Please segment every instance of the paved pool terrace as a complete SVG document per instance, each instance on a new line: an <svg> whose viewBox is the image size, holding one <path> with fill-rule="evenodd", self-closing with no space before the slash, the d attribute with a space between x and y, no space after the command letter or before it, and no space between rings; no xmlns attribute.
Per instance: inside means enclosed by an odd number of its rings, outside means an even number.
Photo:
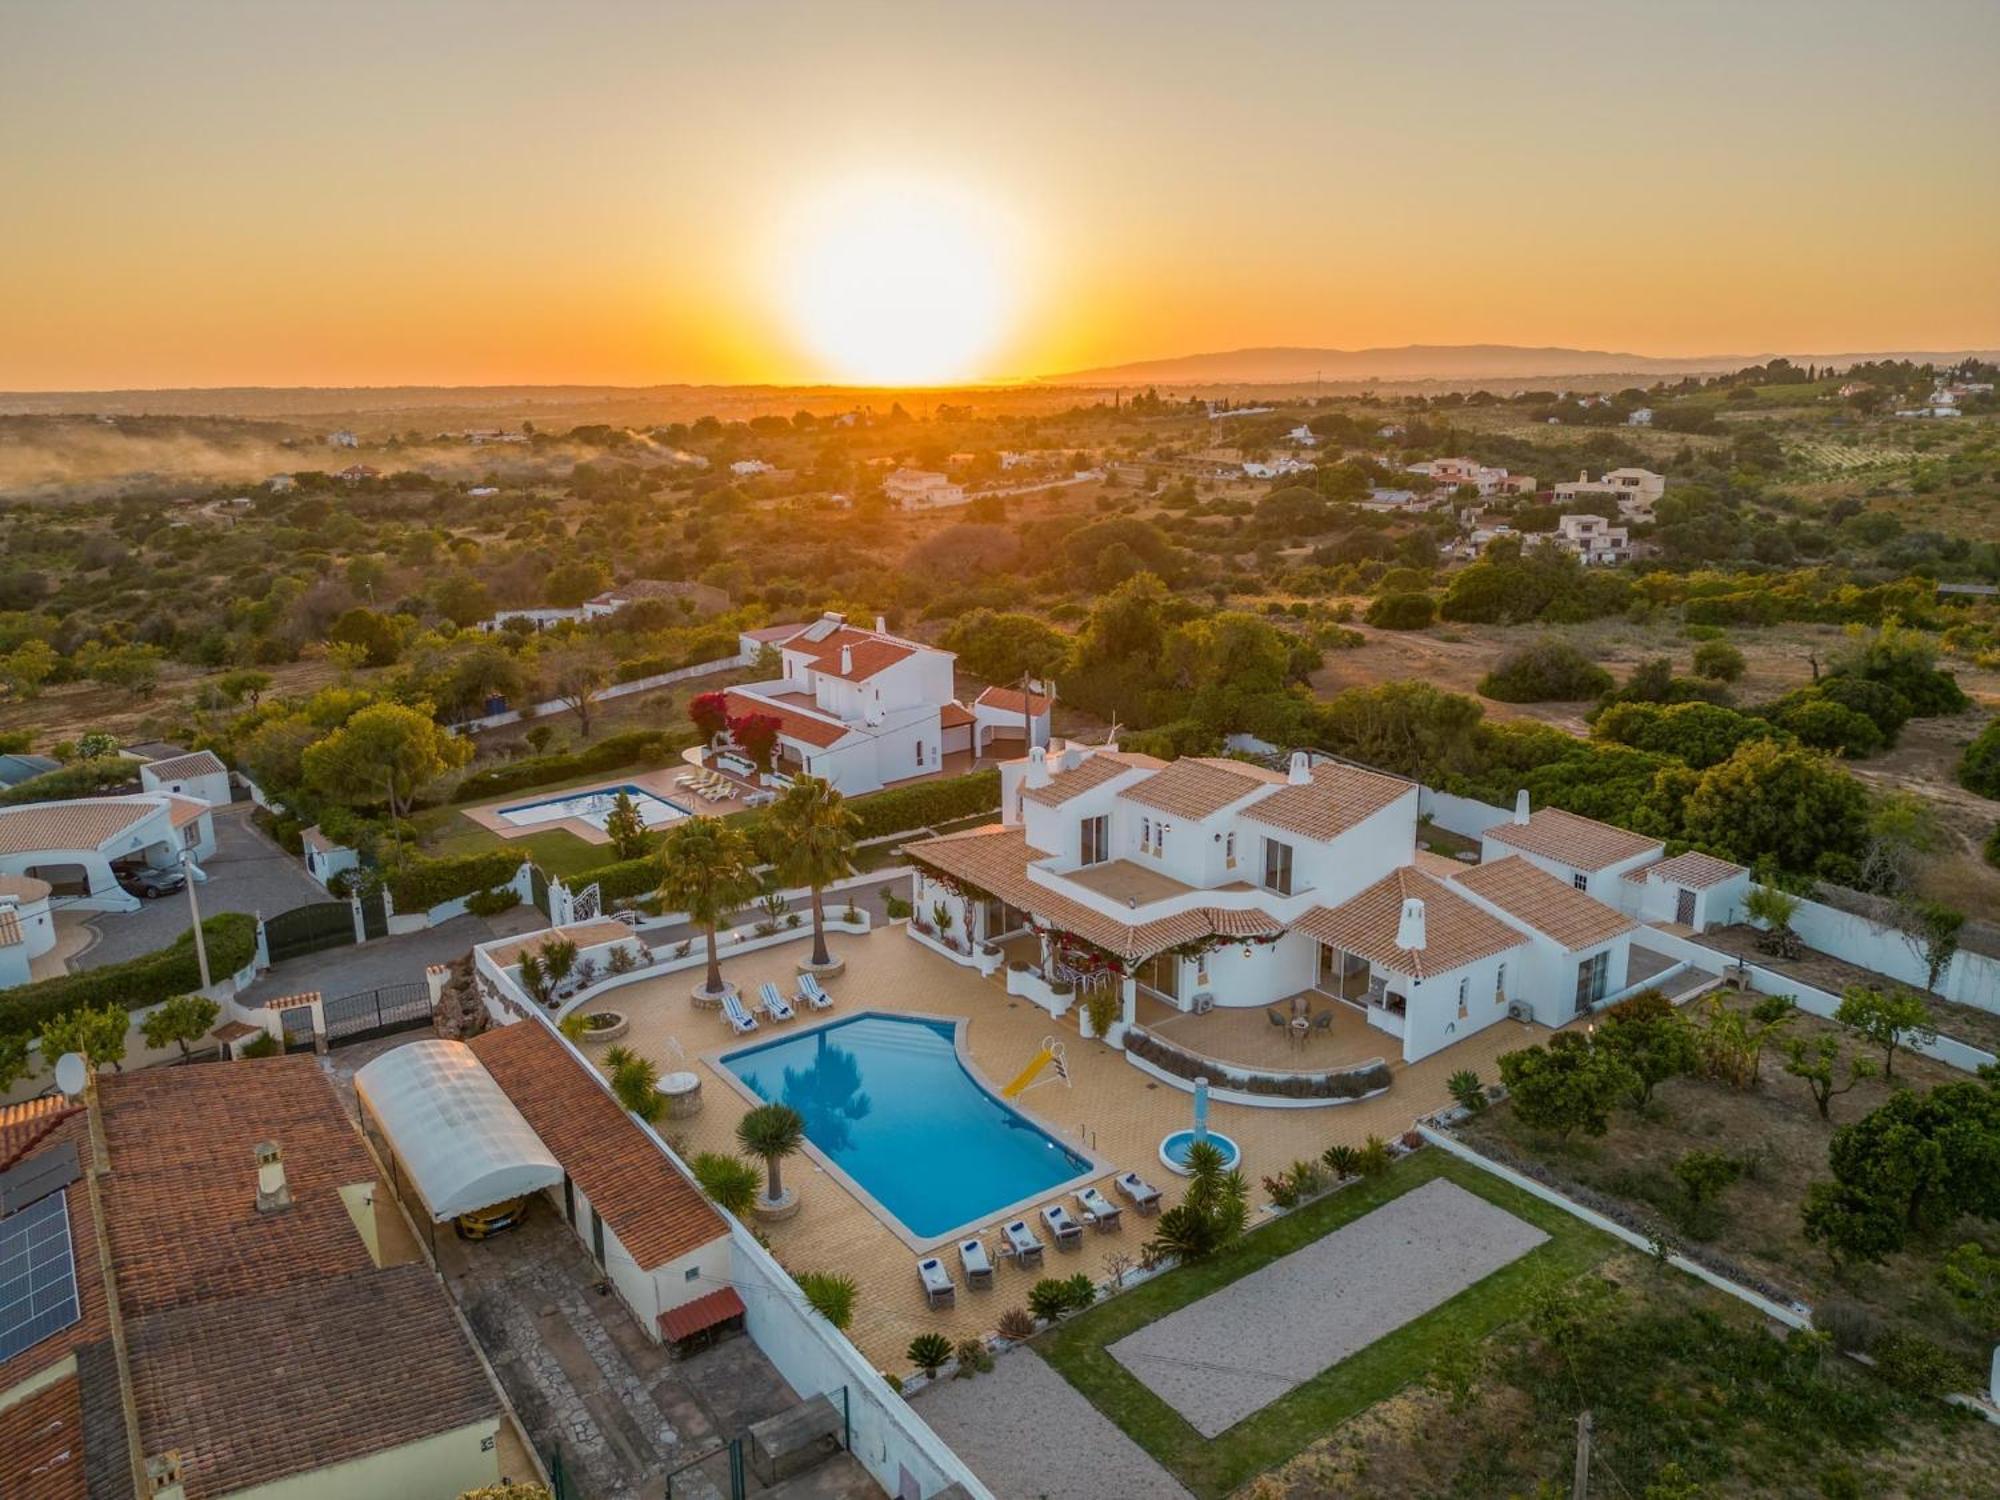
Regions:
<svg viewBox="0 0 2000 1500"><path fill-rule="evenodd" d="M523 810L568 801L612 797L621 789L677 808L675 815L649 825L657 828L694 813L721 815L741 810L754 789L732 781L738 795L714 803L695 795L691 788L676 784L679 776L699 772L699 768L679 763L650 771L630 772L580 786L550 789L530 789L461 809L466 818L504 839L561 829L591 844L607 845L610 841L601 824L602 817L579 805L577 814L523 819ZM642 817L647 806L641 801Z"/></svg>

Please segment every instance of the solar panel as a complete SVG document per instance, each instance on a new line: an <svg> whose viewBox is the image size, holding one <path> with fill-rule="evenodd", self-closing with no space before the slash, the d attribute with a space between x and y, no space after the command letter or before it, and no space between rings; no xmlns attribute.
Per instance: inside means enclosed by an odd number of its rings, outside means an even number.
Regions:
<svg viewBox="0 0 2000 1500"><path fill-rule="evenodd" d="M66 1196L58 1191L0 1220L0 1363L77 1322L81 1317Z"/></svg>

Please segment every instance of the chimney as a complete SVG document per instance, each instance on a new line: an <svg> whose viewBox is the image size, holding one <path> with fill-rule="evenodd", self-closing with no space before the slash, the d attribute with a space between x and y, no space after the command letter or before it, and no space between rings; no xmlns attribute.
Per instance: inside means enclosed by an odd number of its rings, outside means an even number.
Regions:
<svg viewBox="0 0 2000 1500"><path fill-rule="evenodd" d="M853 673L853 659L851 646L843 645L841 649L840 666L841 675L848 676Z"/></svg>
<svg viewBox="0 0 2000 1500"><path fill-rule="evenodd" d="M256 1145L254 1152L258 1167L258 1179L256 1206L259 1213L276 1213L291 1208L292 1200L283 1163L281 1147L275 1142L267 1141Z"/></svg>
<svg viewBox="0 0 2000 1500"><path fill-rule="evenodd" d="M1426 947L1426 912L1424 900L1417 898L1406 898L1402 905L1396 940L1397 947L1412 952L1420 952Z"/></svg>
<svg viewBox="0 0 2000 1500"><path fill-rule="evenodd" d="M886 617L879 614L875 618L874 629L877 634L886 634Z"/></svg>
<svg viewBox="0 0 2000 1500"><path fill-rule="evenodd" d="M1074 770L1082 764L1082 753L1080 748L1073 743L1066 742L1060 752L1060 765L1062 770Z"/></svg>
<svg viewBox="0 0 2000 1500"><path fill-rule="evenodd" d="M146 1479L146 1494L149 1500L186 1500L182 1474L182 1456L178 1450L168 1450L160 1454L147 1457L145 1461Z"/></svg>
<svg viewBox="0 0 2000 1500"><path fill-rule="evenodd" d="M1290 756L1288 776L1289 783L1293 785L1305 785L1311 782L1309 756L1304 751L1294 751Z"/></svg>
<svg viewBox="0 0 2000 1500"><path fill-rule="evenodd" d="M1530 796L1528 790L1524 787L1517 792L1512 822L1516 825L1526 825L1530 820Z"/></svg>
<svg viewBox="0 0 2000 1500"><path fill-rule="evenodd" d="M1028 787L1038 787L1047 786L1050 781L1050 763L1042 752L1030 749L1026 758L1025 782Z"/></svg>

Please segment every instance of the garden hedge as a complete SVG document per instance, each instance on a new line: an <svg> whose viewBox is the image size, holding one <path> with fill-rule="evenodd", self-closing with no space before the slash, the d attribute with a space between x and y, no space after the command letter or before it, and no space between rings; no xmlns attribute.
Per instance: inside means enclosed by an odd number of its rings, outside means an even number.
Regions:
<svg viewBox="0 0 2000 1500"><path fill-rule="evenodd" d="M860 821L856 839L863 840L919 829L1000 808L1000 779L998 769L988 769L945 780L931 781L856 797L848 803Z"/></svg>
<svg viewBox="0 0 2000 1500"><path fill-rule="evenodd" d="M599 884L601 900L607 901L632 898L651 894L661 884L663 869L659 855L655 853L629 860L614 862L582 871L564 878L564 884L572 891L580 891L593 883Z"/></svg>
<svg viewBox="0 0 2000 1500"><path fill-rule="evenodd" d="M609 736L581 750L528 758L478 771L466 777L453 792L451 800L457 803L477 801L596 773L614 771L642 761L665 758L694 742L695 734L691 728L671 731L635 730Z"/></svg>
<svg viewBox="0 0 2000 1500"><path fill-rule="evenodd" d="M127 962L47 979L0 991L0 1033L36 1033L49 1020L79 1009L117 1004L131 1012L200 988L200 972L191 932L183 932L171 946ZM202 923L211 977L219 979L248 965L256 950L255 919L244 913L222 913Z"/></svg>
<svg viewBox="0 0 2000 1500"><path fill-rule="evenodd" d="M0 806L6 806L101 795L117 791L135 791L139 789L139 762L114 755L84 760L41 774L0 792Z"/></svg>
<svg viewBox="0 0 2000 1500"><path fill-rule="evenodd" d="M444 903L512 881L527 856L519 850L499 849L446 858L413 860L385 873L384 880L398 913L419 913Z"/></svg>

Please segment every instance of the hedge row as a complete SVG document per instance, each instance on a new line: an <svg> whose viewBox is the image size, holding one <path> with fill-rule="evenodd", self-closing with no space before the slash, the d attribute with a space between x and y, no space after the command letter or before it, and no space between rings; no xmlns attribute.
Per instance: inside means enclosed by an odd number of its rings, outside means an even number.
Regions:
<svg viewBox="0 0 2000 1500"><path fill-rule="evenodd" d="M919 829L984 812L997 811L1000 805L1000 778L998 770L988 769L945 780L932 781L860 796L848 803L859 819L858 839L863 840Z"/></svg>
<svg viewBox="0 0 2000 1500"><path fill-rule="evenodd" d="M657 853L634 859L606 864L565 877L564 883L572 891L580 891L593 883L599 884L601 899L605 901L634 898L651 894L660 886L664 871Z"/></svg>
<svg viewBox="0 0 2000 1500"><path fill-rule="evenodd" d="M139 787L139 763L116 755L79 761L36 776L0 792L0 806L101 795L116 791L136 791Z"/></svg>
<svg viewBox="0 0 2000 1500"><path fill-rule="evenodd" d="M452 794L452 801L461 803L481 800L595 773L613 771L641 761L664 758L693 742L694 731L686 729L669 731L637 730L610 736L582 750L528 758L476 772L464 779Z"/></svg>
<svg viewBox="0 0 2000 1500"><path fill-rule="evenodd" d="M171 946L127 962L46 979L0 992L0 1033L36 1033L49 1020L79 1009L117 1004L131 1012L200 988L200 970L191 932L183 932ZM211 977L218 979L246 967L256 951L255 919L243 913L224 913L206 919L202 924Z"/></svg>
<svg viewBox="0 0 2000 1500"><path fill-rule="evenodd" d="M445 858L412 860L388 872L383 876L397 912L414 913L512 881L526 857L523 852L504 848Z"/></svg>

